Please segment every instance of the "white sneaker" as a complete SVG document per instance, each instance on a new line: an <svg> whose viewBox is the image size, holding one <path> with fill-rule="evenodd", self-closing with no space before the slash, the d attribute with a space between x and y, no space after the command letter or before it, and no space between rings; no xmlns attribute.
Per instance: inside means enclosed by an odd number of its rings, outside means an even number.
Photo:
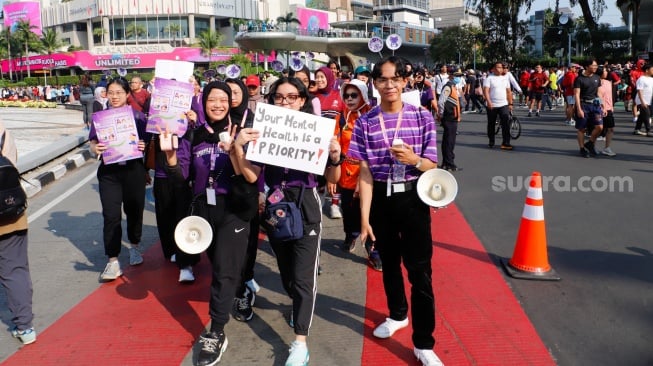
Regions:
<svg viewBox="0 0 653 366"><path fill-rule="evenodd" d="M176 254L173 254L170 258L170 262L172 263L176 263Z"/></svg>
<svg viewBox="0 0 653 366"><path fill-rule="evenodd" d="M605 141L605 137L601 136L598 136L596 140L597 141Z"/></svg>
<svg viewBox="0 0 653 366"><path fill-rule="evenodd" d="M194 277L192 268L193 267L190 266L180 269L179 280L180 283L191 282L195 281L195 277Z"/></svg>
<svg viewBox="0 0 653 366"><path fill-rule="evenodd" d="M601 151L602 154L609 156L616 156L617 154L609 147L608 147Z"/></svg>
<svg viewBox="0 0 653 366"><path fill-rule="evenodd" d="M409 323L408 318L401 321L397 321L390 318L386 318L385 322L376 327L373 333L374 336L378 338L390 338L394 333L400 329L407 327Z"/></svg>
<svg viewBox="0 0 653 366"><path fill-rule="evenodd" d="M104 270L100 276L100 280L105 281L112 281L116 279L121 276L122 276L122 272L120 267L120 263L117 261L110 261L106 266Z"/></svg>
<svg viewBox="0 0 653 366"><path fill-rule="evenodd" d="M333 219L341 219L342 217L342 215L341 210L339 206L335 204L331 204L330 209L330 218Z"/></svg>
<svg viewBox="0 0 653 366"><path fill-rule="evenodd" d="M143 258L140 252L137 248L133 247L132 246L129 250L130 256L130 265L135 266L133 265L138 265L143 263Z"/></svg>
<svg viewBox="0 0 653 366"><path fill-rule="evenodd" d="M260 287L256 281L254 280L256 279L252 279L248 281L246 281L246 285L252 292L257 293L260 291Z"/></svg>
<svg viewBox="0 0 653 366"><path fill-rule="evenodd" d="M420 361L423 366L444 366L443 362L440 360L433 350L429 349L420 349L414 348L414 354L416 358Z"/></svg>

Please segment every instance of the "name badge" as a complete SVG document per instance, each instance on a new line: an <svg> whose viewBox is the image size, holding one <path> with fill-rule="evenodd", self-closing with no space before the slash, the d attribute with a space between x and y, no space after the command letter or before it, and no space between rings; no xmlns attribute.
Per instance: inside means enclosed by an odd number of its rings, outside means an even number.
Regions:
<svg viewBox="0 0 653 366"><path fill-rule="evenodd" d="M215 190L212 188L207 188L206 191L207 200L207 204L212 205L216 205L216 197Z"/></svg>

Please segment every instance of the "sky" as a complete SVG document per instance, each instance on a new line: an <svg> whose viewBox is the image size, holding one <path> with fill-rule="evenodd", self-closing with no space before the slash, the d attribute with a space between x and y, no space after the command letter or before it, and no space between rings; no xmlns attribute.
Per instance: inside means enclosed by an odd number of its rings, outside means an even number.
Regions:
<svg viewBox="0 0 653 366"><path fill-rule="evenodd" d="M616 0L605 0L606 5L608 5L608 8L604 10L602 17L599 19L599 23L608 23L614 26L624 25L621 19L621 13L615 5ZM533 15L538 10L544 10L548 8L555 9L555 0L534 0L529 13L527 15L523 10L520 15L520 19L527 19L529 15ZM576 16L582 16L582 11L578 5L571 9ZM559 7L569 7L569 0L560 0Z"/></svg>

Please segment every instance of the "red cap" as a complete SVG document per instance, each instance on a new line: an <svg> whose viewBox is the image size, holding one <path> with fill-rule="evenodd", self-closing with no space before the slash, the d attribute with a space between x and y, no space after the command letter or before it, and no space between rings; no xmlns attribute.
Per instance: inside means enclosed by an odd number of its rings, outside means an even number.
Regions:
<svg viewBox="0 0 653 366"><path fill-rule="evenodd" d="M245 81L246 86L254 86L259 87L260 85L260 80L258 76L256 75L249 75L246 79L246 83Z"/></svg>

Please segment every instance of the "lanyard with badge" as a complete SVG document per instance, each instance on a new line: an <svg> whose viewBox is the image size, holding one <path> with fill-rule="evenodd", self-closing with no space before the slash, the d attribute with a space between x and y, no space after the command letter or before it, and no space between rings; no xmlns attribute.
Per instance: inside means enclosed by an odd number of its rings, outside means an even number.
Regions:
<svg viewBox="0 0 653 366"><path fill-rule="evenodd" d="M387 196L391 196L394 187L395 192L400 192L403 187L403 182L405 179L406 165L402 164L396 164L394 157L393 160L387 182ZM379 114L379 121L384 141L389 150L391 147L387 134L382 111ZM402 121L403 110L399 112L393 138L393 145L395 144Z"/></svg>

